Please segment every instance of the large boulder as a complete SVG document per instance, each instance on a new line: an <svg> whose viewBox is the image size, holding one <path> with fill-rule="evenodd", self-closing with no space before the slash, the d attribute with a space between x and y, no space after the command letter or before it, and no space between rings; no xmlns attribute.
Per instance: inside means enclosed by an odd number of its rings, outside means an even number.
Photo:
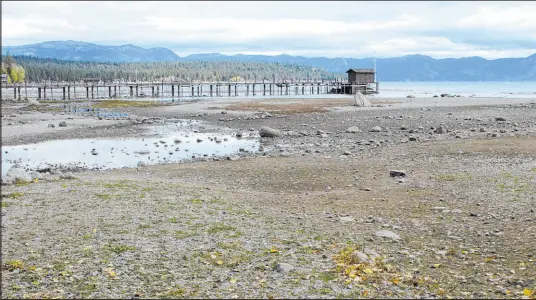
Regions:
<svg viewBox="0 0 536 300"><path fill-rule="evenodd" d="M281 134L279 130L263 126L259 130L259 135L262 137L277 137L281 135Z"/></svg>
<svg viewBox="0 0 536 300"><path fill-rule="evenodd" d="M361 107L371 107L372 105L370 101L360 92L357 92L354 96L354 98L356 106Z"/></svg>
<svg viewBox="0 0 536 300"><path fill-rule="evenodd" d="M37 100L31 99L28 101L29 106L30 105L38 105L40 104Z"/></svg>
<svg viewBox="0 0 536 300"><path fill-rule="evenodd" d="M18 182L30 182L32 179L31 175L22 168L16 167L12 167L12 168L8 170L5 177L2 177L2 183L5 184L12 184Z"/></svg>

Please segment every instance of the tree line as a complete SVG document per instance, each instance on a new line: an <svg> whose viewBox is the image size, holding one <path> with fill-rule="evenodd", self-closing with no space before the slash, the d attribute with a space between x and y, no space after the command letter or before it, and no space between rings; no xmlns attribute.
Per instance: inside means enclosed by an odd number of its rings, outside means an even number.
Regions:
<svg viewBox="0 0 536 300"><path fill-rule="evenodd" d="M98 78L105 82L118 81L154 81L169 80L189 82L194 81L212 82L243 81L271 81L328 80L334 80L341 77L341 74L326 71L326 70L303 65L268 62L215 61L160 62L133 62L123 63L61 60L52 58L39 58L28 56L2 56L2 62L12 60L24 69L26 82L63 81L77 82L85 78Z"/></svg>
<svg viewBox="0 0 536 300"><path fill-rule="evenodd" d="M21 66L17 64L15 59L12 56L8 55L6 57L2 56L1 67L1 74L3 74L7 75L7 82L10 83L17 83L24 82L26 78L25 73L25 69Z"/></svg>

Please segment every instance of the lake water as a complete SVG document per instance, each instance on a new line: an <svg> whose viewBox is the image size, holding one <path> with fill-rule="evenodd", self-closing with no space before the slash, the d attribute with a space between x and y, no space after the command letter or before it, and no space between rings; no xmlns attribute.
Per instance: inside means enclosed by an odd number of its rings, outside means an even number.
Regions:
<svg viewBox="0 0 536 300"><path fill-rule="evenodd" d="M536 98L536 82L380 82L380 92L376 97L388 98L401 97L405 97L409 95L413 95L417 97L433 97L433 95L450 94L454 94L466 97L491 97L514 98Z"/></svg>
<svg viewBox="0 0 536 300"><path fill-rule="evenodd" d="M136 167L140 161L148 165L164 163L174 163L189 160L194 156L198 158L203 157L223 157L238 153L242 147L244 151L258 152L260 144L259 139L254 137L246 137L239 139L230 134L198 133L172 125L156 125L146 137L115 139L84 139L56 140L33 144L13 146L2 146L2 177L16 162L25 168L33 170L50 165L69 167L77 167L107 169L130 167Z"/></svg>

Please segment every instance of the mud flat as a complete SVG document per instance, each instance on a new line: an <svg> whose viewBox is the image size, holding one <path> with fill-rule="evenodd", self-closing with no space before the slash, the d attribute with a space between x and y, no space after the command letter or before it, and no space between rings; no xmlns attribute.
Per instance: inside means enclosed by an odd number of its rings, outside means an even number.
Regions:
<svg viewBox="0 0 536 300"><path fill-rule="evenodd" d="M282 103L278 100L268 99L259 101L203 102L157 107L126 107L132 120L108 120L116 123L96 126L104 120L92 119L96 127L84 129L70 128L50 132L45 140L68 139L77 133L79 138L145 137L161 120L196 120L208 125L196 133L217 133L254 138L263 151L242 151L232 160L212 160L140 166L125 169L87 170L64 177L59 173L46 175L41 181L2 186L2 293L4 297L181 298L291 298L366 298L532 298L536 289L536 225L536 171L536 105L534 100L490 105L396 107L397 103L383 103L381 108L359 109L328 101ZM20 134L9 133L10 146L20 146L47 134L27 132ZM257 133L263 125L280 131L280 137L260 138ZM2 107L2 114L17 114L22 107ZM2 117L2 132L10 130Z"/></svg>

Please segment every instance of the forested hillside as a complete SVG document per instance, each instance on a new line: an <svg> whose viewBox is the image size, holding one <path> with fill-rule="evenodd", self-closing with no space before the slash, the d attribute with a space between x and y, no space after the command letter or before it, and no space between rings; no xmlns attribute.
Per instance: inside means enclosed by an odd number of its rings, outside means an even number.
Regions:
<svg viewBox="0 0 536 300"><path fill-rule="evenodd" d="M226 81L238 79L251 81L274 80L293 80L324 79L331 80L337 78L346 78L345 74L332 73L315 67L271 62L212 61L164 62L107 63L105 62L71 61L47 58L38 58L27 56L13 56L14 60L25 69L27 82L37 82L46 80L59 81L77 81L83 78L99 78L104 81L123 80L153 81L160 80L204 81Z"/></svg>

